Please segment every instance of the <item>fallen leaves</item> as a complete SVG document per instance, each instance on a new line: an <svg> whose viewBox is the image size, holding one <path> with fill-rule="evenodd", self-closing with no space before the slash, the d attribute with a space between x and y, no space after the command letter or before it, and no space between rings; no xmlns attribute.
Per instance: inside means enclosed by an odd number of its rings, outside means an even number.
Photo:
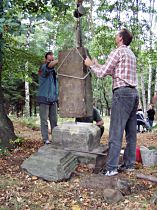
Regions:
<svg viewBox="0 0 157 210"><path fill-rule="evenodd" d="M39 178L35 176L32 176L31 179L33 181L37 180Z"/></svg>
<svg viewBox="0 0 157 210"><path fill-rule="evenodd" d="M20 166L22 162L39 148L42 144L40 133L39 131L33 131L26 127L21 127L17 124L20 135L27 140L23 142L22 146L17 148L10 153L10 156L6 156L0 159L0 205L2 209L17 210L89 210L125 209L156 209L151 204L150 206L149 201L154 192L157 188L157 185L145 180L138 180L135 173L120 174L121 177L129 179L133 181L132 192L133 194L129 196L125 196L125 201L112 205L105 202L102 196L102 188L98 186L94 189L87 189L79 185L83 177L89 177L92 173L92 166L84 164L80 164L77 168L77 172L73 175L69 181L65 182L46 182L35 176L31 176L22 170ZM143 144L146 146L153 145L157 147L156 134L151 133L138 135L138 146ZM141 166L142 164L137 163L136 168L139 173L156 175L157 167L150 168ZM102 141L107 142L108 137L103 135Z"/></svg>
<svg viewBox="0 0 157 210"><path fill-rule="evenodd" d="M72 208L72 210L81 210L80 206L76 205L73 205Z"/></svg>

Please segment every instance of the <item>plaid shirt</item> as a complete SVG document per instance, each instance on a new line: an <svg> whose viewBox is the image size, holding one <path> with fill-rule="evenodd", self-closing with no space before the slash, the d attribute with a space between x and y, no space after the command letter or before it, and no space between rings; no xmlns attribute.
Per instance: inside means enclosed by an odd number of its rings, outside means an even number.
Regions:
<svg viewBox="0 0 157 210"><path fill-rule="evenodd" d="M111 75L113 80L113 89L124 86L133 86L133 87L137 86L136 69L136 59L134 53L125 45L123 45L119 47L111 52L105 64L103 65L92 65L91 68L94 73L99 77L103 77L107 75Z"/></svg>

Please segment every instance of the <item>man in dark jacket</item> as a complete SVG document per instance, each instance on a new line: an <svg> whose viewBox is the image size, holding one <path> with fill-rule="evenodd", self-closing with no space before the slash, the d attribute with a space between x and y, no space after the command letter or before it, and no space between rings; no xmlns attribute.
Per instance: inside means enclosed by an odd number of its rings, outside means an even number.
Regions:
<svg viewBox="0 0 157 210"><path fill-rule="evenodd" d="M148 120L151 128L152 128L155 114L155 111L152 104L151 105L150 103L149 108L147 111Z"/></svg>
<svg viewBox="0 0 157 210"><path fill-rule="evenodd" d="M41 65L39 71L38 70L39 80L39 87L37 97L37 101L39 104L39 111L40 117L41 131L42 137L45 144L49 144L50 143L48 135L48 120L49 118L51 128L51 132L52 134L52 130L57 124L57 110L58 90L58 83L56 77L56 72L54 68L55 64L56 66L58 62L58 60L54 60L54 57L52 52L48 52L45 56L45 63Z"/></svg>

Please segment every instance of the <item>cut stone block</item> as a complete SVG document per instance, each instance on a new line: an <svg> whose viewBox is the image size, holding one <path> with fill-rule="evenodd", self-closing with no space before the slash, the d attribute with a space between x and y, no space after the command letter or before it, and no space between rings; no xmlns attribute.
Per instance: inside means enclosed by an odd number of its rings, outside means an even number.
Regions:
<svg viewBox="0 0 157 210"><path fill-rule="evenodd" d="M52 141L55 146L62 148L79 151L81 152L82 151L86 152L91 151L96 148L100 145L100 131L99 127L91 123L64 123L62 124L57 126L53 129L52 136Z"/></svg>
<svg viewBox="0 0 157 210"><path fill-rule="evenodd" d="M93 97L92 93L91 74L87 68L84 64L84 60L83 60L87 55L87 49L83 48L84 47L80 47L78 48L74 48L66 50L59 52L58 74L59 88L59 113L61 117L81 117L92 116L93 110Z"/></svg>
<svg viewBox="0 0 157 210"><path fill-rule="evenodd" d="M25 160L21 166L25 170L32 175L39 177L45 180L52 181L58 181L62 180L67 179L71 176L71 174L75 169L77 167L78 161L76 156L72 155L72 153L65 151L57 149L57 150L52 147L52 145L46 145L42 147L36 153L32 155L27 159Z"/></svg>

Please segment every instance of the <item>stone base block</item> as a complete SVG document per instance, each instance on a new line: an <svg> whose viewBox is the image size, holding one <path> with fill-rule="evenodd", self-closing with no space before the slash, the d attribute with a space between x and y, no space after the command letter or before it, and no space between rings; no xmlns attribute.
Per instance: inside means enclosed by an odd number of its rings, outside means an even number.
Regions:
<svg viewBox="0 0 157 210"><path fill-rule="evenodd" d="M75 156L71 153L70 152L57 149L57 150L52 147L52 145L46 145L42 147L36 153L32 155L27 159L25 160L21 166L22 168L32 175L39 177L45 180L52 181L58 181L62 180L67 179L71 176L71 174L75 169L77 167L78 161L76 156Z"/></svg>
<svg viewBox="0 0 157 210"><path fill-rule="evenodd" d="M63 149L69 149L73 150L82 151L86 152L91 151L99 146L100 142L100 131L99 127L91 123L63 123L63 124L56 126L53 130L52 135L52 139L53 145L54 145Z"/></svg>

